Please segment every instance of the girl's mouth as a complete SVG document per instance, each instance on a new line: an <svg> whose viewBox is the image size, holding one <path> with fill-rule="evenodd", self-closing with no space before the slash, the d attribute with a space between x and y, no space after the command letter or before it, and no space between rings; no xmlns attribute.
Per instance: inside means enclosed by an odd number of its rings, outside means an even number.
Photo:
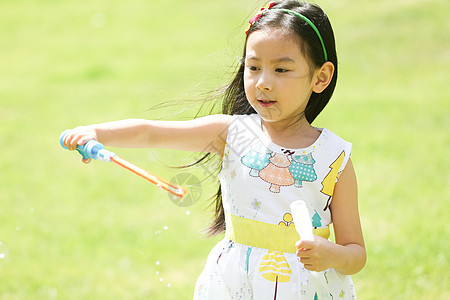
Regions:
<svg viewBox="0 0 450 300"><path fill-rule="evenodd" d="M269 107L276 103L276 101L264 100L257 100L260 106L263 107Z"/></svg>

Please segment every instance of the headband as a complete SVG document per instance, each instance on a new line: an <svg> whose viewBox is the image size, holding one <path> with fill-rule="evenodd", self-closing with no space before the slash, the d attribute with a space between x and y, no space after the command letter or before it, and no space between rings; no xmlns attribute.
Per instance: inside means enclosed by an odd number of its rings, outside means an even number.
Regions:
<svg viewBox="0 0 450 300"><path fill-rule="evenodd" d="M296 16L300 18L306 22L313 29L317 35L320 41L323 50L325 61L328 61L327 51L326 50L323 40L319 31L312 21L303 15L297 12L291 10L285 9L272 9L272 11L280 11L288 13ZM245 29L245 34L248 34L248 32L250 28L257 20L261 18L263 14L273 7L276 3L275 1L271 1L266 4L266 6L262 7L254 17L250 19L249 24L246 30Z"/></svg>

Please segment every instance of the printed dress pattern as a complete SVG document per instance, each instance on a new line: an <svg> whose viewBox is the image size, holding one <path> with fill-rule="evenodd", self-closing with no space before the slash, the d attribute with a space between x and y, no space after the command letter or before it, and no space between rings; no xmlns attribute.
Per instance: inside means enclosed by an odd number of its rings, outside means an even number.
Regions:
<svg viewBox="0 0 450 300"><path fill-rule="evenodd" d="M252 148L247 154L242 157L241 162L246 166L250 168L249 175L253 177L259 177L259 171L263 169L270 163L270 159L272 152L268 149L264 147L260 144L255 144Z"/></svg>
<svg viewBox="0 0 450 300"><path fill-rule="evenodd" d="M289 168L292 175L295 180L294 185L299 188L303 187L303 181L312 182L318 179L313 166L315 162L313 158L311 153L310 153L306 155L296 155L292 156L292 162Z"/></svg>
<svg viewBox="0 0 450 300"><path fill-rule="evenodd" d="M274 234L280 226L291 228L294 224L289 205L293 200L302 199L307 204L313 228L324 229L331 223L331 213L328 209L332 199L336 182L350 156L351 145L327 129L322 129L320 136L312 146L302 149L286 149L271 142L261 130L261 119L257 114L246 116L234 116L228 131L221 172L219 176L221 184L224 210L226 216L231 216L226 223L227 231L237 235L227 235L211 250L203 271L197 281L194 299L223 300L293 299L297 300L330 299L355 300L356 296L351 278L332 269L319 272L321 279L326 281L327 290L317 289L310 271L306 270L295 252L285 252L273 241L278 241L278 236ZM254 240L265 240L273 242L265 244L254 243ZM237 236L243 233L252 238L243 240ZM274 225L277 229L273 231L267 229ZM232 223L237 219L242 223Z"/></svg>
<svg viewBox="0 0 450 300"><path fill-rule="evenodd" d="M303 188L303 182L312 182L316 180L317 176L314 167L315 161L311 153L304 155L289 155L278 153L274 153L260 144L256 144L247 154L242 157L241 161L243 165L250 168L249 176L258 177L270 184L269 191L276 193L280 193L280 187L285 187L293 185L297 188Z"/></svg>
<svg viewBox="0 0 450 300"><path fill-rule="evenodd" d="M259 271L264 279L277 283L280 282L289 282L292 272L283 252L273 250L269 250L267 254L263 258L260 264ZM279 226L294 226L292 215L289 213L285 213L282 221L279 222ZM275 293L277 292L275 288Z"/></svg>

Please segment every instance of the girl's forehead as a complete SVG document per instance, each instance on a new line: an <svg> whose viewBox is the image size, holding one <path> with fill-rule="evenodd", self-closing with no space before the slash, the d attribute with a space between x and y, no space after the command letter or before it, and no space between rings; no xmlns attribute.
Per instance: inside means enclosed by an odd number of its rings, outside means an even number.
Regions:
<svg viewBox="0 0 450 300"><path fill-rule="evenodd" d="M299 40L294 38L293 35L280 30L259 30L254 32L253 32L248 36L246 46L246 58L252 57L261 58L290 57L299 59L304 57L300 47Z"/></svg>

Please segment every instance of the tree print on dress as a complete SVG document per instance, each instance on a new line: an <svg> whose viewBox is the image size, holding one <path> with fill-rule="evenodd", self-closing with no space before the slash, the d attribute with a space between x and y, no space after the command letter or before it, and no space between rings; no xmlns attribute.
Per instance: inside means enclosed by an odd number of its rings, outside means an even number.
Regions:
<svg viewBox="0 0 450 300"><path fill-rule="evenodd" d="M290 275L292 272L288 263L284 256L283 252L278 251L274 250L269 250L267 254L263 257L260 264L259 269L261 276L267 280L274 282L288 282L290 279Z"/></svg>
<svg viewBox="0 0 450 300"><path fill-rule="evenodd" d="M314 208L314 212L315 212L312 218L312 225L314 229L320 228L322 225L321 221L322 219L316 210Z"/></svg>
<svg viewBox="0 0 450 300"><path fill-rule="evenodd" d="M263 278L270 281L275 282L274 293L274 298L275 300L278 290L278 283L289 282L292 272L288 263L282 252L274 250L269 250L265 256L262 259L260 263L259 270L260 273ZM288 227L293 225L293 219L291 213L284 213L283 220L279 222L279 226L284 226Z"/></svg>
<svg viewBox="0 0 450 300"><path fill-rule="evenodd" d="M318 179L314 167L315 161L311 153L304 155L295 155L295 151L288 150L284 150L284 153L277 153L270 150L261 144L257 144L253 145L251 150L241 158L241 163L250 168L249 175L253 177L259 177L264 181L270 183L269 190L274 193L280 193L280 188L290 186L292 185L297 188L303 188L303 182L312 182Z"/></svg>
<svg viewBox="0 0 450 300"><path fill-rule="evenodd" d="M328 167L331 169L322 182L323 187L321 191L319 192L321 192L329 197L327 201L326 205L323 210L325 211L329 208L334 191L335 185L337 181L338 177L338 174L345 157L345 151L342 151L338 158Z"/></svg>
<svg viewBox="0 0 450 300"><path fill-rule="evenodd" d="M289 186L294 184L294 179L289 169L291 162L286 155L276 153L269 159L270 163L263 169L259 173L259 177L270 184L269 190L274 193L280 193L280 186Z"/></svg>
<svg viewBox="0 0 450 300"><path fill-rule="evenodd" d="M312 156L312 153L305 155L293 155L291 163L289 169L295 181L294 184L295 187L300 188L303 186L303 181L312 182L316 180L317 176L314 169L314 165L315 161Z"/></svg>
<svg viewBox="0 0 450 300"><path fill-rule="evenodd" d="M243 164L251 169L249 175L253 177L259 177L259 171L266 167L270 163L270 159L272 151L263 146L263 145L259 143L253 145L251 150L245 155L241 159L242 164Z"/></svg>

